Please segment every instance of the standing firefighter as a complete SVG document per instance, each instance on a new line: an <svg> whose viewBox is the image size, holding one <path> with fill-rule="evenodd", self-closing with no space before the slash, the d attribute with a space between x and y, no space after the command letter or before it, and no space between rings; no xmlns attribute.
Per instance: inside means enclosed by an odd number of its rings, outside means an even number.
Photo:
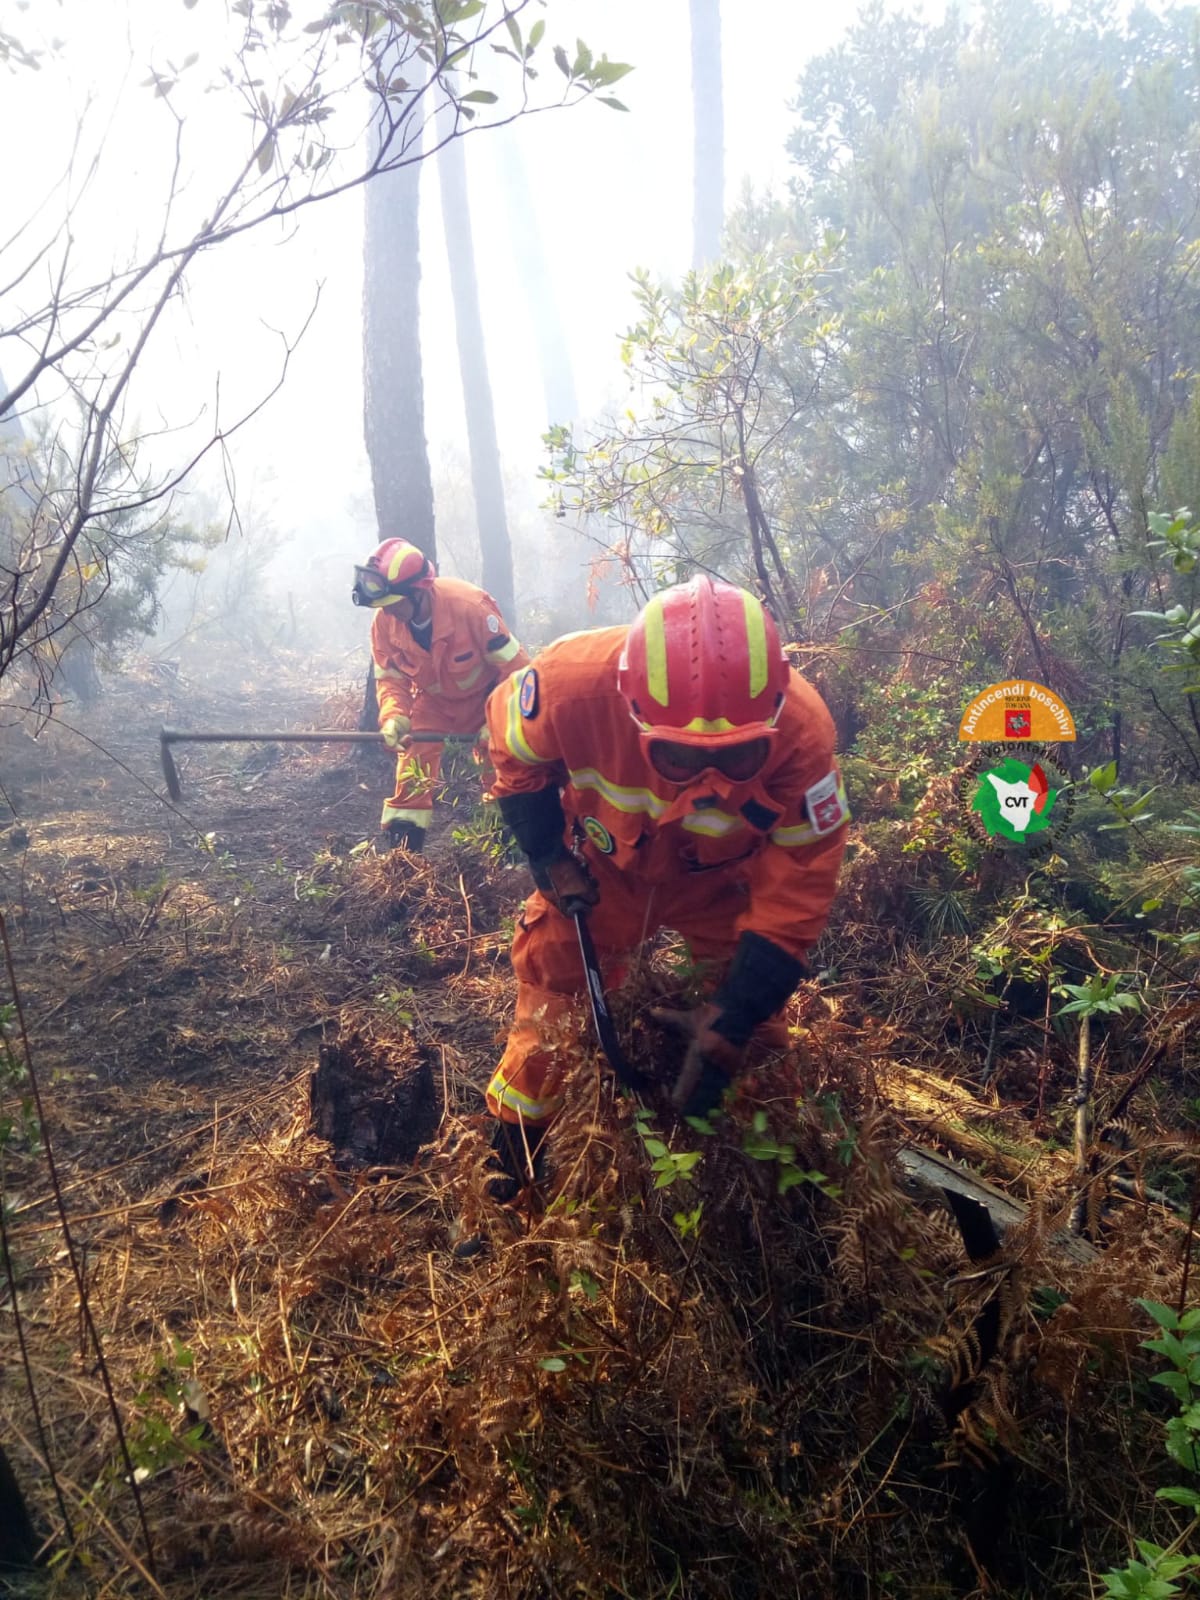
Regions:
<svg viewBox="0 0 1200 1600"><path fill-rule="evenodd" d="M434 787L440 770L443 744L435 742L410 745L407 737L416 731L474 735L482 728L486 698L499 682L529 661L518 640L512 636L494 600L485 591L455 578L438 578L433 563L411 543L397 538L385 540L355 572L354 604L375 609L371 637L380 728L386 744L397 752L396 791L382 808L381 827L391 847L400 844L420 851L431 819Z"/></svg>
<svg viewBox="0 0 1200 1600"><path fill-rule="evenodd" d="M825 926L844 850L849 808L835 761L833 723L817 692L790 668L771 617L753 595L732 585L700 577L653 597L631 625L568 635L500 687L487 703L491 755L497 774L493 789L508 825L527 855L537 890L526 902L511 953L518 984L514 1024L487 1093L489 1109L499 1119L493 1143L505 1176L493 1180L493 1194L506 1199L524 1182L562 1099L561 1018L573 1011L585 984L571 913L584 905L607 984L619 982L639 944L665 926L684 936L695 960L727 969L707 1005L663 1016L691 1039L672 1100L684 1115L704 1115L714 1109L741 1068L751 1036L779 1012L805 974L804 957ZM781 1044L786 1036L778 1022L761 1032Z"/></svg>

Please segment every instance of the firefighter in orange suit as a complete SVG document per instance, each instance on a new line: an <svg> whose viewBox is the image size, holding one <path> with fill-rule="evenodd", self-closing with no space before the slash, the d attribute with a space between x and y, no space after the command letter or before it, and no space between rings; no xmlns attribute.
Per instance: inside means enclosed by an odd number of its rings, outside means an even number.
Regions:
<svg viewBox="0 0 1200 1600"><path fill-rule="evenodd" d="M506 624L495 601L485 591L455 578L438 578L433 563L411 543L397 538L385 540L355 572L354 604L375 609L371 637L380 729L388 746L397 752L396 791L382 808L381 827L390 847L400 844L420 851L432 816L433 795L444 746L437 742L409 744L409 734L426 731L473 736L481 731L487 697L499 682L528 663L528 657Z"/></svg>
<svg viewBox="0 0 1200 1600"><path fill-rule="evenodd" d="M845 846L848 806L834 755L834 725L818 693L789 666L770 615L750 592L705 576L655 595L631 625L567 635L493 692L487 708L495 796L538 885L524 906L511 954L518 985L515 1018L486 1099L498 1122L493 1143L500 1168L492 1193L507 1199L531 1174L538 1178L544 1134L561 1103L561 1020L587 991L572 915L585 909L607 985L619 982L636 948L663 926L684 936L694 959L726 969L709 1003L689 1012L660 1014L691 1038L672 1101L684 1115L705 1115L716 1108L741 1067L750 1037L780 1011L805 973L804 957L825 927Z"/></svg>

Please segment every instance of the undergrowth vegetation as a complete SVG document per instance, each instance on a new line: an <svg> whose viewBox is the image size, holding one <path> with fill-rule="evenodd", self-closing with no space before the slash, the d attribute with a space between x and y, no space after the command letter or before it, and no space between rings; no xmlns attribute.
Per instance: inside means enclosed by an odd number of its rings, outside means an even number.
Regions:
<svg viewBox="0 0 1200 1600"><path fill-rule="evenodd" d="M41 1394L75 1526L43 1582L47 1594L371 1596L559 1596L962 1595L986 1583L1011 1596L1056 1593L1170 1594L1153 1583L1186 1582L1194 1532L1176 1445L1192 1401L1155 1380L1164 1355L1190 1384L1193 1153L1187 949L1160 954L1161 938L1115 901L1100 918L1071 904L1072 854L1035 879L1011 859L980 854L935 779L882 852L869 818L860 830L818 979L803 986L789 1012L790 1050L757 1063L711 1132L617 1093L593 1048L579 1049L544 1191L502 1209L484 1191L487 1125L480 1098L510 1003L505 951L522 878L500 857L445 847L425 861L277 842L257 863L244 831L236 852L193 851L248 993L290 984L290 1027L315 1000L323 1037L349 1040L397 1073L424 1068L436 1088L435 1132L411 1166L354 1169L309 1132L306 1071L215 1091L223 1112L179 1167L134 1193L79 1172L102 1219L88 1239L88 1296L127 1423L129 1450L152 1535L155 1570L142 1580L125 1468L78 1332L76 1291L22 1202L11 1234L24 1293L37 1308L37 1359L64 1376ZM1093 1017L1099 1080L1082 1237L1069 1227L1080 1185L1070 1154L1078 1022L1066 1008L1097 972L1142 996L1143 1007ZM937 1190L904 1153L942 1150L1002 1184L1016 1206L1000 1251L974 1260ZM635 1063L666 1087L679 1049L650 1023L649 1007L696 984L683 951L670 939L617 997L616 1017ZM182 908L191 903L188 950L205 941L195 889L181 884L131 950L184 959ZM289 758L254 787L267 818L272 788L320 781L320 767ZM5 1156L20 1193L37 1192L36 1163L10 1141ZM4 1411L18 1442L33 1437L20 1395L10 1389ZM157 1091L133 1078L121 1098L153 1118ZM914 891L944 882L960 897L953 913ZM257 924L239 936L235 920L254 880ZM488 1241L481 1257L454 1257L464 1233Z"/></svg>

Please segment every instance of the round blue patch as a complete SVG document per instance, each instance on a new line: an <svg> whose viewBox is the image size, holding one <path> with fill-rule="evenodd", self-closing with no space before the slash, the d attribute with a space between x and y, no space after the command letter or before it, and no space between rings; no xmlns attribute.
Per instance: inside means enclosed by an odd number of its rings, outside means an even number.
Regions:
<svg viewBox="0 0 1200 1600"><path fill-rule="evenodd" d="M537 715L539 707L539 687L536 669L529 667L524 672L519 695L519 708L522 716L527 719L532 719Z"/></svg>

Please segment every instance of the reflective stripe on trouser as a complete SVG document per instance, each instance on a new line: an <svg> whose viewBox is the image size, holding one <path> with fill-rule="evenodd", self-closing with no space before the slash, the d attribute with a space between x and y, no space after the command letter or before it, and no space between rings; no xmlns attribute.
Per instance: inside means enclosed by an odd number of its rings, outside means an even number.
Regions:
<svg viewBox="0 0 1200 1600"><path fill-rule="evenodd" d="M535 891L525 903L512 948L512 962L518 985L514 1019L502 1058L487 1088L488 1109L505 1121L547 1122L562 1105L561 1084L573 1055L577 1054L586 1013L586 988L575 925ZM600 885L600 899L588 917L606 988L615 989L627 973L635 948L663 926L686 938L693 960L723 968L734 952L736 919L746 907L746 891L730 872L690 873L669 884L649 885L607 865L604 857L588 853L589 863ZM787 1040L781 1028L766 1023L755 1040L779 1049Z"/></svg>
<svg viewBox="0 0 1200 1600"><path fill-rule="evenodd" d="M397 752L396 781L395 793L384 803L380 827L386 827L389 821L408 822L427 829L431 822L433 803L433 789L439 774L444 745L438 743L415 745Z"/></svg>
<svg viewBox="0 0 1200 1600"><path fill-rule="evenodd" d="M428 830L432 819L433 797L445 748L442 743L430 744L420 743L397 753L396 791L383 807L380 826L385 829L389 821L411 822ZM490 800L489 787L494 774L488 755L486 736L482 736L472 747L473 756L482 770L483 800Z"/></svg>

